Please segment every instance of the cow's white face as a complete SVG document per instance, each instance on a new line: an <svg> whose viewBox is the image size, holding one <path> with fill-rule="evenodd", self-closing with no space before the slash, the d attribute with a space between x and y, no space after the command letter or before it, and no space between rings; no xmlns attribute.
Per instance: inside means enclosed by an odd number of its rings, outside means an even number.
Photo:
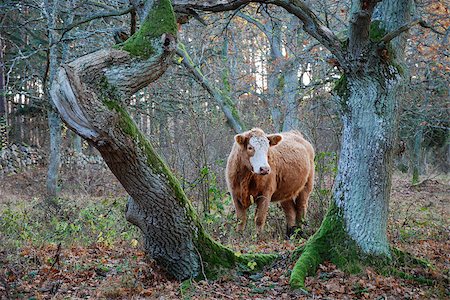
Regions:
<svg viewBox="0 0 450 300"><path fill-rule="evenodd" d="M269 163L269 148L278 144L282 139L281 135L275 134L270 135L266 135L260 130L259 130L261 134L253 135L252 132L253 130L248 133L240 134L235 137L237 143L241 145L244 156L247 158L244 162L251 171L256 174L261 175L266 175L270 173L271 169Z"/></svg>
<svg viewBox="0 0 450 300"><path fill-rule="evenodd" d="M266 175L270 173L270 167L268 161L269 144L269 140L264 136L254 136L249 139L247 150L253 150L253 154L249 159L254 173L262 175Z"/></svg>

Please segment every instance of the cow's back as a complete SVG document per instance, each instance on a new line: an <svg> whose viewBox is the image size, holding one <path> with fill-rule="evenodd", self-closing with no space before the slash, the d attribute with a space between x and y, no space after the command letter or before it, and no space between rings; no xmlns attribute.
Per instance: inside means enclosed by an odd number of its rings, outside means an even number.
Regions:
<svg viewBox="0 0 450 300"><path fill-rule="evenodd" d="M276 201L291 200L297 196L304 187L310 176L309 175L313 172L314 164L314 150L311 144L303 138L303 136L297 131L282 132L283 139L281 143L272 148L270 153L271 157L269 162L271 165L272 171L276 173L277 188L272 198L272 201Z"/></svg>

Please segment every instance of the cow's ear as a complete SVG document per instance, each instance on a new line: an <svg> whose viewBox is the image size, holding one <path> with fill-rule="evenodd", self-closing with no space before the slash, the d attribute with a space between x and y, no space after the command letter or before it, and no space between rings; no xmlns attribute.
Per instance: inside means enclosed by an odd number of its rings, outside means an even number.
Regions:
<svg viewBox="0 0 450 300"><path fill-rule="evenodd" d="M274 146L278 144L282 139L282 136L278 134L271 134L273 135L268 135L267 137L269 140L270 146Z"/></svg>
<svg viewBox="0 0 450 300"><path fill-rule="evenodd" d="M244 145L246 142L247 137L243 134L239 134L235 136L235 141L240 145Z"/></svg>

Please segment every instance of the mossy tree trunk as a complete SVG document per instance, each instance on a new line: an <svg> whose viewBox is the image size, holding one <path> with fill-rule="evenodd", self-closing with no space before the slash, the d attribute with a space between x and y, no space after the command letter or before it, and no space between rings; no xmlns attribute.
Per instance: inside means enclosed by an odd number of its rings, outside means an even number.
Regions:
<svg viewBox="0 0 450 300"><path fill-rule="evenodd" d="M146 252L178 280L215 273L222 268L230 268L253 260L259 267L275 256L236 256L234 252L211 239L202 227L194 210L175 177L130 117L125 108L131 95L160 77L166 69L176 48L176 27L174 14L169 0L160 0L153 3L141 24L141 29L116 49L105 49L84 56L60 68L52 88L52 98L62 118L66 124L98 149L108 166L130 195L125 218L142 230Z"/></svg>
<svg viewBox="0 0 450 300"><path fill-rule="evenodd" d="M341 110L343 124L342 147L339 159L338 171L329 210L318 232L308 240L303 252L295 266L291 278L291 287L303 287L306 275L313 275L319 263L325 260L330 260L342 268L351 272L358 271L360 265L374 263L378 264L388 262L391 257L390 245L387 236L387 223L391 184L393 147L395 143L397 127L397 97L399 89L403 87L402 78L403 70L398 64L402 59L405 45L397 42L395 51L388 41L382 41L388 30L393 30L408 22L411 4L410 0L394 1L385 1L376 8L380 21L371 18L375 10L376 0L367 7L367 2L353 1L348 46L345 50L348 64L335 89Z"/></svg>

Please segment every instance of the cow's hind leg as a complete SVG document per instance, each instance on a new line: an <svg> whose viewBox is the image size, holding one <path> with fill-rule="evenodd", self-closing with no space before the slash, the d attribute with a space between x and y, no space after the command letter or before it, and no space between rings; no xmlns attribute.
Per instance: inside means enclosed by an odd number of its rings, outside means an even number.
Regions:
<svg viewBox="0 0 450 300"><path fill-rule="evenodd" d="M288 239L295 233L296 225L296 210L295 205L293 200L289 200L281 202L281 205L284 211L286 218L286 236Z"/></svg>
<svg viewBox="0 0 450 300"><path fill-rule="evenodd" d="M309 174L308 180L303 189L299 194L296 199L295 201L296 219L296 223L299 227L300 226L306 221L306 216L309 199L311 193L313 189L314 183L314 172L311 172L310 176Z"/></svg>

